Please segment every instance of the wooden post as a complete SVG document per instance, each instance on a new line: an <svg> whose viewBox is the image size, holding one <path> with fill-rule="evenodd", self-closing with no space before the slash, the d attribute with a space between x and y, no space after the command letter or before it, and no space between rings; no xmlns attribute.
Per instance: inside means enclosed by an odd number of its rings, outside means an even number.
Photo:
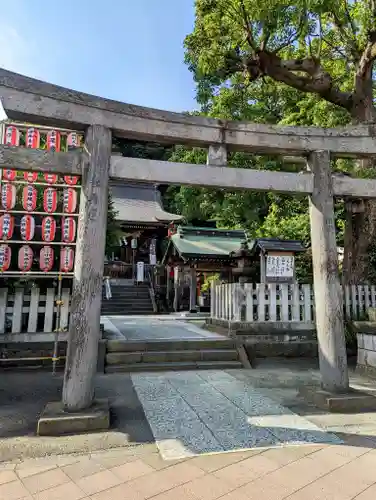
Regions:
<svg viewBox="0 0 376 500"><path fill-rule="evenodd" d="M312 256L313 263L316 322L319 352L320 369L323 389L334 393L347 392L349 385L345 340L344 333L343 300L339 277L338 261L335 228L332 179L330 165L330 153L326 151L316 151L309 156L308 167L314 174L313 192L309 199L310 212Z"/></svg>
<svg viewBox="0 0 376 500"><path fill-rule="evenodd" d="M260 254L260 283L266 283L266 256L265 254L261 249Z"/></svg>
<svg viewBox="0 0 376 500"><path fill-rule="evenodd" d="M98 342L100 338L100 315L106 232L108 188L109 171L112 139L110 130L102 126L94 125L88 128L85 140L85 152L83 156L82 175L82 185L77 243L71 309L67 357L64 377L63 396L63 405L67 411L79 411L91 406L94 393L94 378L96 371L98 348Z"/></svg>
<svg viewBox="0 0 376 500"><path fill-rule="evenodd" d="M196 310L197 292L197 280L196 269L191 267L190 272L190 303L189 307L190 311L192 311Z"/></svg>
<svg viewBox="0 0 376 500"><path fill-rule="evenodd" d="M173 309L176 313L177 312L179 307L179 285L180 271L179 267L174 267L174 294Z"/></svg>

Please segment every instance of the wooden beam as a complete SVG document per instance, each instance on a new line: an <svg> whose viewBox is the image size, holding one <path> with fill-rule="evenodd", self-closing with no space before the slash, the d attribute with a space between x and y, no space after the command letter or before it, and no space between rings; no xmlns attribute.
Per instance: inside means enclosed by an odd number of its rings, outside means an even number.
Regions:
<svg viewBox="0 0 376 500"><path fill-rule="evenodd" d="M327 129L316 127L285 127L234 121L226 121L153 109L120 102L91 95L54 85L0 69L0 94L5 110L11 119L27 121L53 127L60 126L83 131L93 123L104 126L112 130L115 136L151 140L175 144L186 144L203 147L216 146L226 146L228 150L248 151L263 154L304 155L316 150L329 150L332 156L347 157L376 155L376 140L371 126L364 125Z"/></svg>
<svg viewBox="0 0 376 500"><path fill-rule="evenodd" d="M271 191L292 194L311 194L313 187L313 181L312 174L307 172L295 173L276 171L235 168L181 163L113 156L111 160L110 176L114 179L129 181L139 181L160 184L168 184L198 186L235 190L244 189L255 191ZM361 179L333 174L333 194L338 197L376 198L376 179Z"/></svg>
<svg viewBox="0 0 376 500"><path fill-rule="evenodd" d="M312 174L306 173L299 174L275 171L267 171L202 165L190 164L112 156L111 161L110 177L114 179L121 179L125 181L140 181L161 184L172 184L224 188L232 190L245 189L256 191L274 191L288 193L312 193Z"/></svg>
<svg viewBox="0 0 376 500"><path fill-rule="evenodd" d="M31 149L23 147L17 147L4 145L0 145L0 167L19 170L34 171L49 173L58 173L70 175L72 174L81 175L81 166L80 162L81 156L81 152L53 152L45 150L35 149Z"/></svg>

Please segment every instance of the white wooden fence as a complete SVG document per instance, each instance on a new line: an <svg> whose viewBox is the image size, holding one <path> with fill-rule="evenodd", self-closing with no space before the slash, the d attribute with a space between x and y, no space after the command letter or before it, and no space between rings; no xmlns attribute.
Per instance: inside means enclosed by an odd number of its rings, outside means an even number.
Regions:
<svg viewBox="0 0 376 500"><path fill-rule="evenodd" d="M314 322L315 314L313 290L313 285L305 284L245 284L244 288L239 284L213 284L211 291L211 318L233 321L260 322L268 321L273 322ZM362 285L344 286L344 308L345 316L349 319L360 320L365 318L366 312L369 307L376 307L376 286Z"/></svg>
<svg viewBox="0 0 376 500"><path fill-rule="evenodd" d="M41 294L39 288L35 287L27 294L23 288L16 289L14 293L9 293L8 288L0 288L0 333L21 333L25 332L32 333L40 331L47 332L52 332L59 328L63 330L68 327L70 299L70 289L63 289L61 298L62 302L60 313L60 321L58 326L56 323L57 300L58 302L57 291L54 287L47 289L45 294Z"/></svg>

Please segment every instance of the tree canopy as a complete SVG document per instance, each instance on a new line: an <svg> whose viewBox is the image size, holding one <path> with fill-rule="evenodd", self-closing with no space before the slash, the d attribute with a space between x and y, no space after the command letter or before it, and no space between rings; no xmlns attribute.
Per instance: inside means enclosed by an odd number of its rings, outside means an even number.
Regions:
<svg viewBox="0 0 376 500"><path fill-rule="evenodd" d="M195 0L196 15L194 29L185 39L186 61L195 78L200 113L217 118L286 125L308 125L334 127L354 122L359 123L375 121L373 68L376 52L376 0L271 0L265 3L255 0ZM182 187L169 189L166 196L170 206L188 218L213 218L220 227L245 227L251 235L293 237L309 241L309 224L306 199L278 195L270 193L230 192ZM376 243L376 204L372 200L364 203L364 213L352 213L352 203L343 204L339 199L336 204L337 217L338 245L345 245L345 268L347 281L360 282L369 280L375 259L370 258ZM281 159L236 153L230 156L229 165L246 168L300 170L302 165L282 165ZM355 175L374 176L375 170L369 163L338 160L332 167ZM179 147L173 151L171 159L193 163L205 163L205 152Z"/></svg>

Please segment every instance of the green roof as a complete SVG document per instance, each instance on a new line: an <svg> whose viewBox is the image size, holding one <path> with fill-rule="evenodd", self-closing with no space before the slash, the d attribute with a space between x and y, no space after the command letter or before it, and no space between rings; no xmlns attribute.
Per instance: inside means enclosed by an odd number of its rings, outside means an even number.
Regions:
<svg viewBox="0 0 376 500"><path fill-rule="evenodd" d="M208 258L223 258L230 257L230 252L235 252L240 249L242 243L247 239L245 231L239 230L233 230L206 228L190 227L179 226L176 233L171 238L172 243L180 255L184 257L202 256Z"/></svg>

